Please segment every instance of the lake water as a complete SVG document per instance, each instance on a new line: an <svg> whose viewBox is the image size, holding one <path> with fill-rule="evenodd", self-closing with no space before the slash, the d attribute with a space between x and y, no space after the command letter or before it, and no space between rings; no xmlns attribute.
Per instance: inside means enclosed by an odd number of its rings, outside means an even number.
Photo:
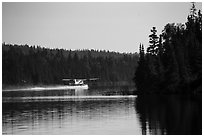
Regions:
<svg viewBox="0 0 204 137"><path fill-rule="evenodd" d="M55 134L72 135L84 135L88 134L93 135L129 135L152 134L202 134L202 102L200 98L194 98L175 96L149 96L143 97L123 94L129 89L119 88L112 88L110 89L73 90L31 91L7 91L3 92L2 97L3 104L2 105L2 134L25 134L29 135L34 134L44 134L51 135Z"/></svg>

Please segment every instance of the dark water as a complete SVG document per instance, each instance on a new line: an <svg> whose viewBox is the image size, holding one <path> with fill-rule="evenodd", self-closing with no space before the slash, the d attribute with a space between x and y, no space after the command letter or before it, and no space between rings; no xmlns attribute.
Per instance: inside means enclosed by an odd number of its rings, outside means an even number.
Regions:
<svg viewBox="0 0 204 137"><path fill-rule="evenodd" d="M136 111L139 116L141 128L142 130L142 134L154 134L154 135L158 134L179 135L193 135L202 134L202 98L201 96L197 97L194 97L185 95L181 96L175 95L162 95L158 96L154 95L150 95L148 96L141 96L136 99L135 107Z"/></svg>
<svg viewBox="0 0 204 137"><path fill-rule="evenodd" d="M113 89L103 89L81 90L42 91L19 91L3 92L2 116L2 133L5 134L63 134L77 134L79 135L84 134L103 135L101 134L109 135L113 134L118 135L124 135L157 134L201 134L202 124L202 112L201 99L195 98L175 96L149 96L143 97L126 95L124 94L127 89L115 88Z"/></svg>

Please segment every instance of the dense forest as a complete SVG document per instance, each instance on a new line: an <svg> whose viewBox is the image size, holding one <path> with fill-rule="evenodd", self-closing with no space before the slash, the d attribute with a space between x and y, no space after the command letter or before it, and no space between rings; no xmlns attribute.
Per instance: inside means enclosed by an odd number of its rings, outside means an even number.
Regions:
<svg viewBox="0 0 204 137"><path fill-rule="evenodd" d="M138 93L153 93L157 92L162 93L201 93L202 89L202 16L201 11L196 9L193 2L190 12L187 18L187 22L184 24L180 24L170 23L165 26L161 34L158 37L156 27L153 27L149 36L149 45L145 54L144 50L144 46L140 43L140 48L138 66L136 70L134 79L138 89Z"/></svg>
<svg viewBox="0 0 204 137"><path fill-rule="evenodd" d="M122 53L105 51L91 50L76 50L54 49L50 49L38 46L20 45L16 45L2 43L2 75L3 86L8 85L26 85L47 84L45 85L54 84L62 84L62 78L99 78L99 82L114 82L125 81L130 82L134 74L135 67L136 67L139 56L137 53L133 54L129 53Z"/></svg>

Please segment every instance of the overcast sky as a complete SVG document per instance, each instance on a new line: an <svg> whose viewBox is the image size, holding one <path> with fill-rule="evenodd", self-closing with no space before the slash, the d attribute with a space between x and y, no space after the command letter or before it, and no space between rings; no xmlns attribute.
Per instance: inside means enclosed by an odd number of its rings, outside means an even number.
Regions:
<svg viewBox="0 0 204 137"><path fill-rule="evenodd" d="M148 45L150 29L154 26L158 29L158 35L167 23L185 23L191 7L191 3L180 3L176 2L172 3L147 3L140 3L136 2L130 3L92 3L88 2L84 3L13 3L4 3L2 5L2 23L3 35L2 40L7 43L18 44L39 45L45 47L53 48L76 49L98 49L122 52L138 52L139 43L143 43L146 47ZM201 10L201 3L196 3L196 8Z"/></svg>

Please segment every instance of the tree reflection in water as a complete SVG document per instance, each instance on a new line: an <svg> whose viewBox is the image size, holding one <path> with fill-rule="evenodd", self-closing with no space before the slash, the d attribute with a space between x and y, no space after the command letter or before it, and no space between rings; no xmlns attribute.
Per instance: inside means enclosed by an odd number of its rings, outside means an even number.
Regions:
<svg viewBox="0 0 204 137"><path fill-rule="evenodd" d="M140 119L142 131L142 134L169 134L173 135L190 134L202 134L202 97L179 96L177 95L146 95L142 96L139 96L136 100L135 107Z"/></svg>

